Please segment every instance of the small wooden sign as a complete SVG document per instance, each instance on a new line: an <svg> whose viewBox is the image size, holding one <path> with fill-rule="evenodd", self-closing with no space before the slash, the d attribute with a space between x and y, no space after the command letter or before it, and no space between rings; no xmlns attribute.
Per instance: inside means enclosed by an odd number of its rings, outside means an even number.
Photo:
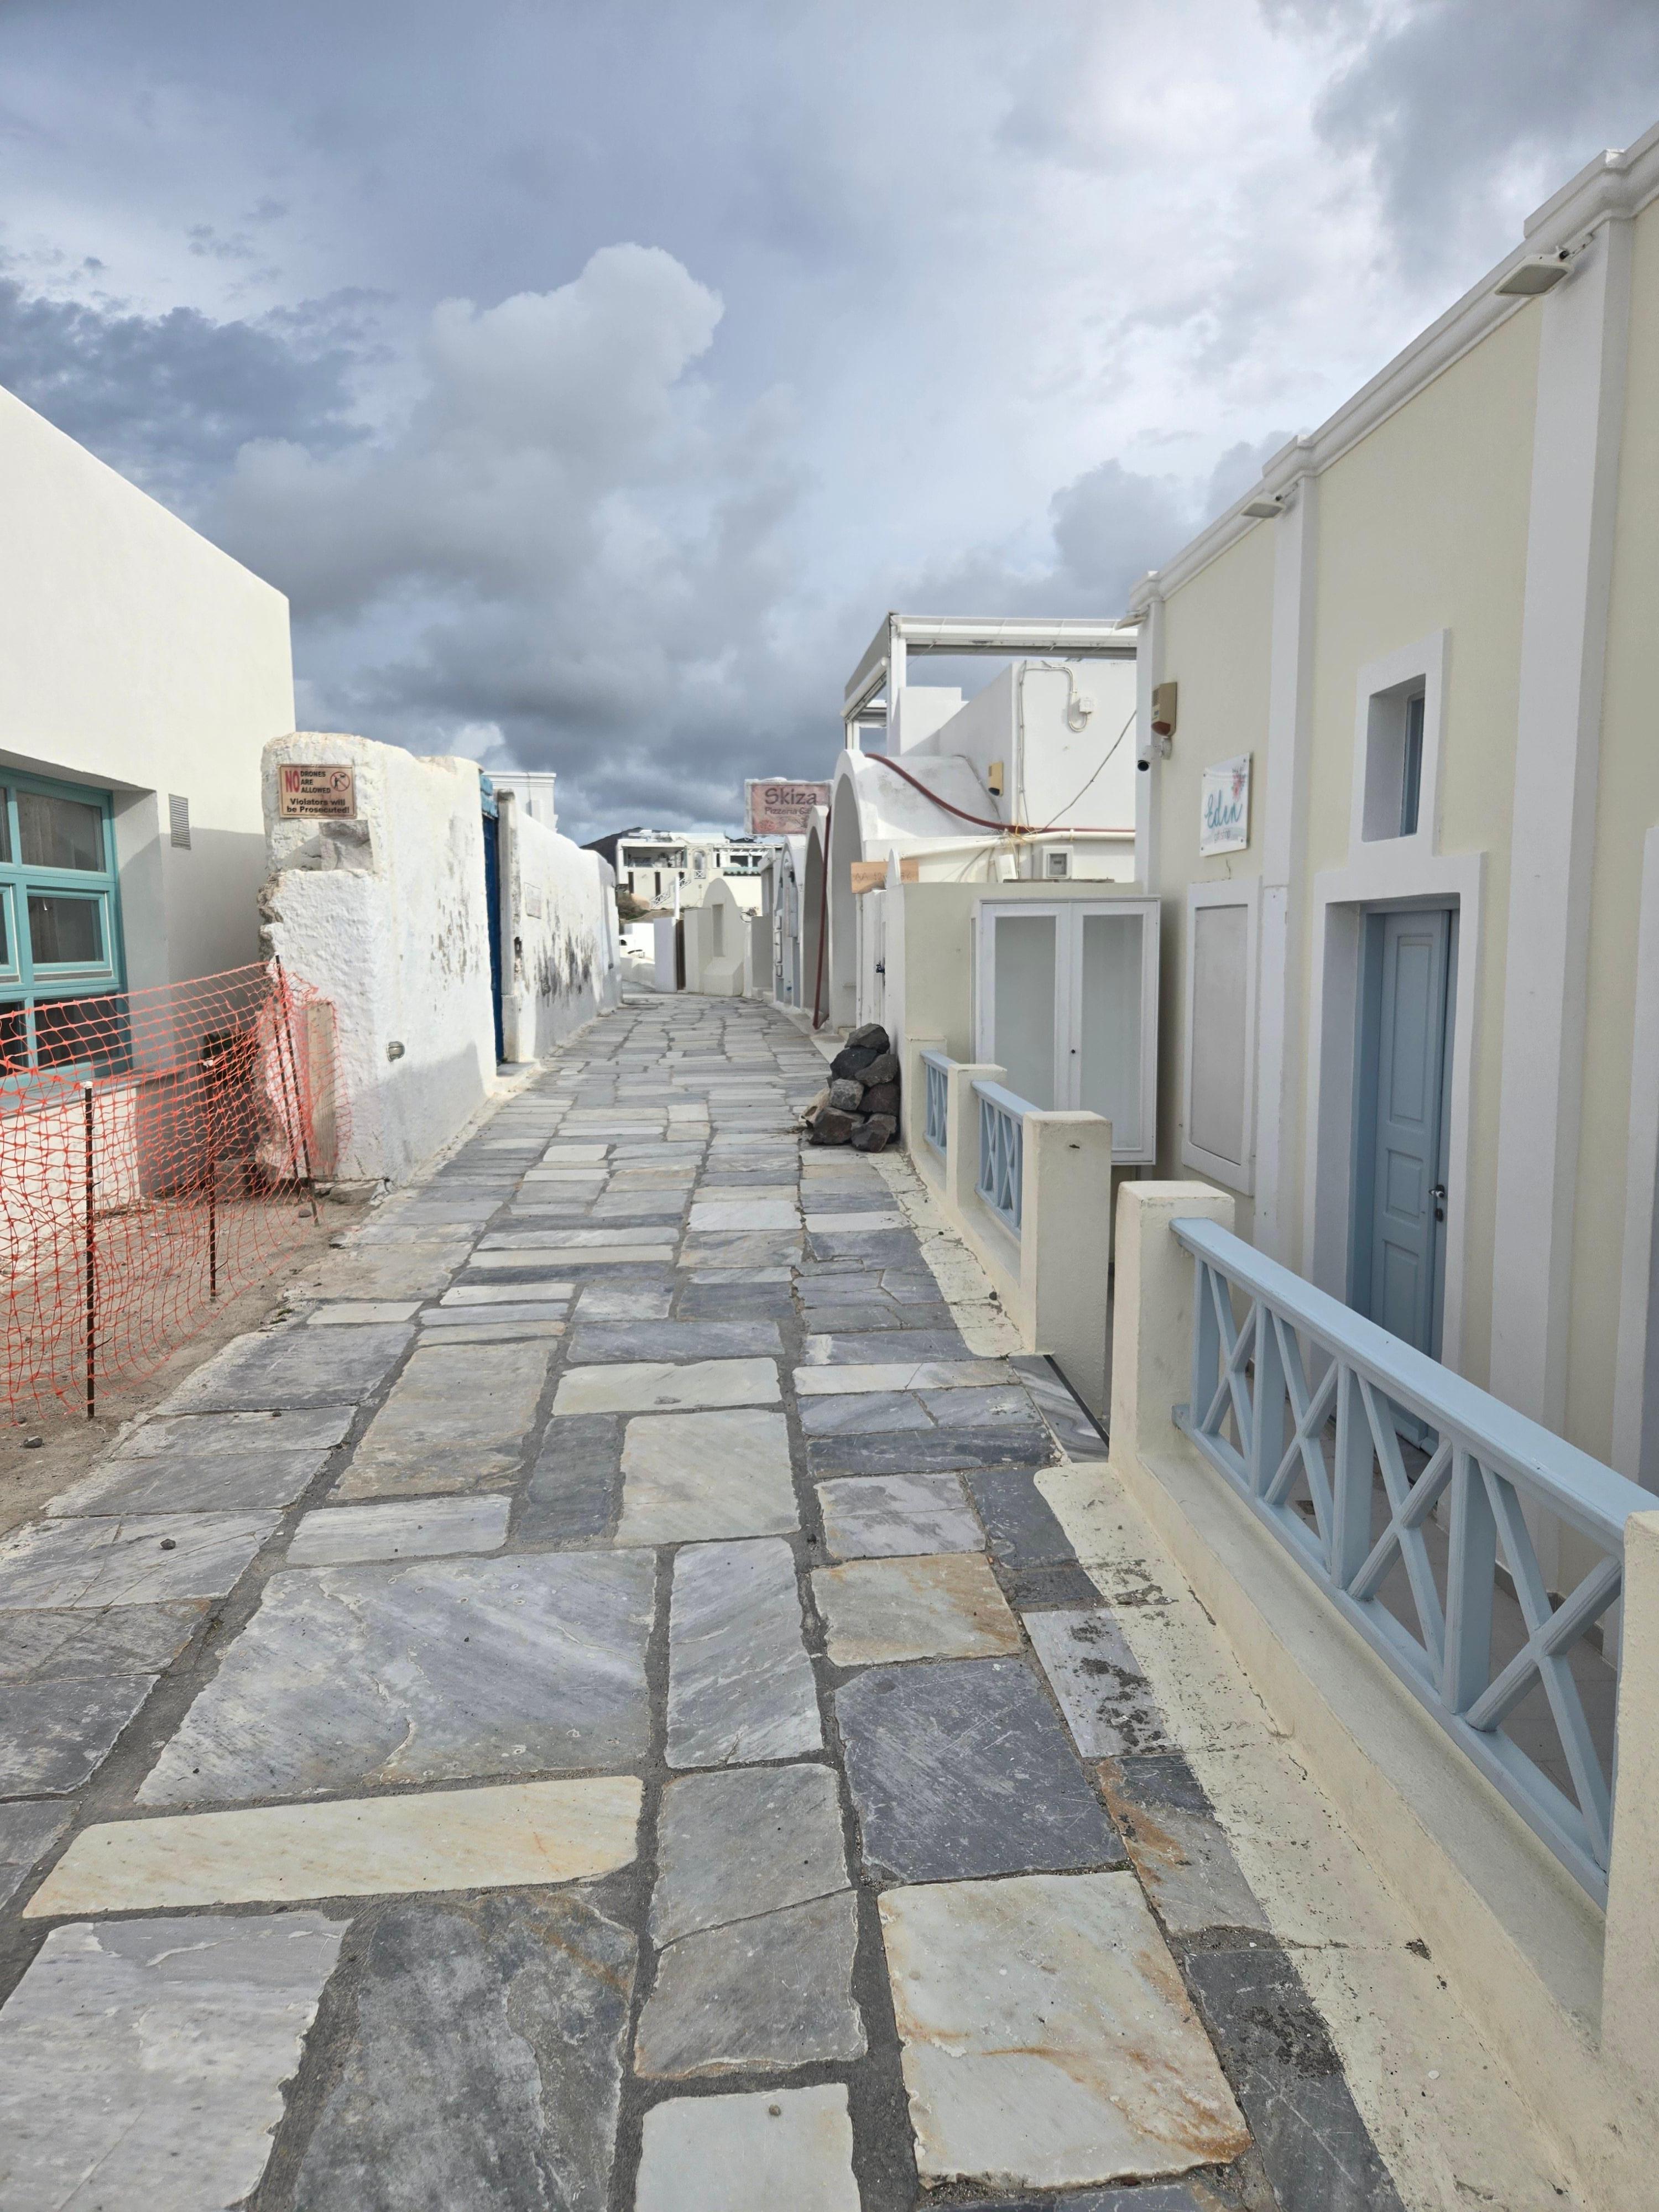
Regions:
<svg viewBox="0 0 1659 2212"><path fill-rule="evenodd" d="M283 818L356 818L357 812L354 767L343 764L319 763L286 763L279 765L279 816Z"/></svg>
<svg viewBox="0 0 1659 2212"><path fill-rule="evenodd" d="M851 888L855 895L885 887L888 875L888 861L854 861L850 864ZM920 860L912 857L900 860L900 878L902 882L911 883L920 881Z"/></svg>

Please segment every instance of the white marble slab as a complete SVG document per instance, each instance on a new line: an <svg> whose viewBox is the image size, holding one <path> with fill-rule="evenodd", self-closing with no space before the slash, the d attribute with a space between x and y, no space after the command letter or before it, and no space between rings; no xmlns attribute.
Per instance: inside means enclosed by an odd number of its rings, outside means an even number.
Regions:
<svg viewBox="0 0 1659 2212"><path fill-rule="evenodd" d="M411 1319L419 1310L419 1300L398 1301L364 1301L342 1300L317 1306L307 1317L307 1326L339 1326L404 1322Z"/></svg>
<svg viewBox="0 0 1659 2212"><path fill-rule="evenodd" d="M562 1251L560 1255L567 1267L578 1261L584 1267L604 1264L641 1265L650 1263L672 1264L676 1249L672 1243L627 1246L617 1249L585 1249L578 1252ZM538 1248L529 1248L530 1260L526 1261L526 1249L475 1251L467 1263L470 1269L483 1271L525 1270L533 1260ZM517 1286L528 1292L542 1279L532 1277ZM659 1237L666 1232L659 1230L651 1232Z"/></svg>
<svg viewBox="0 0 1659 2212"><path fill-rule="evenodd" d="M843 1235L884 1232L904 1228L909 1225L904 1214L894 1212L823 1212L808 1211L805 1218L805 1225L809 1233L830 1233Z"/></svg>
<svg viewBox="0 0 1659 2212"><path fill-rule="evenodd" d="M985 1536L964 1496L959 1475L951 1473L841 1478L817 1485L827 1547L833 1557L842 1559L980 1551L984 1547Z"/></svg>
<svg viewBox="0 0 1659 2212"><path fill-rule="evenodd" d="M702 1409L774 1403L781 1397L777 1364L768 1358L683 1362L634 1362L593 1365L568 1370L560 1382L554 1406L555 1415Z"/></svg>
<svg viewBox="0 0 1659 2212"><path fill-rule="evenodd" d="M569 1281L539 1279L532 1285L470 1284L454 1286L445 1291L439 1302L441 1308L450 1309L516 1303L533 1297L536 1303L550 1304L567 1301L575 1295L576 1285Z"/></svg>
<svg viewBox="0 0 1659 2212"><path fill-rule="evenodd" d="M635 1418L627 1424L623 1450L623 1498L617 1539L619 1545L653 1545L791 1533L798 1527L786 1418L780 1413L744 1408Z"/></svg>
<svg viewBox="0 0 1659 2212"><path fill-rule="evenodd" d="M1220 2067L1134 1876L1129 1872L1018 1876L887 1889L878 1900L921 2179L928 2189L951 2179L981 2183L1000 2190L1083 2188L1225 2164L1243 2153L1250 2140Z"/></svg>
<svg viewBox="0 0 1659 2212"><path fill-rule="evenodd" d="M853 2139L846 2088L838 2083L811 2087L667 2100L655 2105L645 2115L642 2151L635 2198L635 2212L860 2212L860 2197L852 2166Z"/></svg>
<svg viewBox="0 0 1659 2212"><path fill-rule="evenodd" d="M799 1366L793 1375L797 1395L802 1397L1016 1384L1019 1379L1003 1360L971 1359L954 1362L880 1363Z"/></svg>
<svg viewBox="0 0 1659 2212"><path fill-rule="evenodd" d="M83 1829L31 1901L25 1916L48 1917L192 1906L557 1883L598 1876L631 1863L635 1855L642 1784L634 1776L619 1775L125 1820Z"/></svg>
<svg viewBox="0 0 1659 2212"><path fill-rule="evenodd" d="M734 1200L699 1200L692 1204L689 1225L693 1231L735 1232L799 1230L801 1218L793 1200L761 1200L746 1198Z"/></svg>
<svg viewBox="0 0 1659 2212"><path fill-rule="evenodd" d="M498 1550L506 1540L512 1499L504 1494L479 1497L435 1498L417 1504L405 1503L323 1507L303 1515L289 1544L285 1562L290 1567L338 1565L359 1561L483 1553Z"/></svg>
<svg viewBox="0 0 1659 2212"><path fill-rule="evenodd" d="M516 1472L525 1437L535 1418L550 1357L546 1343L536 1341L467 1346L432 1342L423 1338L399 1375L336 1487L340 1498L438 1493L462 1490Z"/></svg>
<svg viewBox="0 0 1659 2212"><path fill-rule="evenodd" d="M346 1927L309 1911L265 1918L195 1916L54 1928L0 2014L0 2198L10 2212L216 2212L242 2203L260 2182L284 2108L283 2086L292 2079Z"/></svg>

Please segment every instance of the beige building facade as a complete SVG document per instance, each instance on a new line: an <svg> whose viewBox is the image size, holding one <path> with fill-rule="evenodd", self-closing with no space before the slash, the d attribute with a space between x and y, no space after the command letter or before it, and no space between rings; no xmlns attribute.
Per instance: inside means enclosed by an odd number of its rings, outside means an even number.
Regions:
<svg viewBox="0 0 1659 2212"><path fill-rule="evenodd" d="M1530 219L1524 244L1317 431L1276 456L1259 488L1139 587L1142 787L1137 876L1163 899L1159 1172L1206 1177L1238 1195L1240 1231L1275 1257L1624 1473L1659 1487L1659 1302L1650 1315L1659 1121L1659 129L1625 152L1601 156ZM1244 817L1231 840L1204 837L1205 807L1223 769L1249 760Z"/></svg>

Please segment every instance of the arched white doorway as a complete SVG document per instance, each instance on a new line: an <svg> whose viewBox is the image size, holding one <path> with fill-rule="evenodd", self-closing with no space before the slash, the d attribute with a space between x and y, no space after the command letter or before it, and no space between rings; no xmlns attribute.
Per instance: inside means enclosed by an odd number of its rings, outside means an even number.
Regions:
<svg viewBox="0 0 1659 2212"><path fill-rule="evenodd" d="M852 780L843 777L836 788L830 826L829 986L826 994L829 1022L839 1028L851 1028L857 1021L857 944L855 901L852 888L852 863L863 857L862 835Z"/></svg>

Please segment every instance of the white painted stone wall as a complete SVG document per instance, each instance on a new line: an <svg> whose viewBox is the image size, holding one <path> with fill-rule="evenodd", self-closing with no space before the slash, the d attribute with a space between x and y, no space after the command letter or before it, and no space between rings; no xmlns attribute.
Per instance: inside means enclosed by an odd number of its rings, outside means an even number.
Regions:
<svg viewBox="0 0 1659 2212"><path fill-rule="evenodd" d="M503 1031L506 1058L511 1061L536 1060L620 1000L619 939L613 871L600 855L579 846L526 813L513 793L498 791L503 901Z"/></svg>
<svg viewBox="0 0 1659 2212"><path fill-rule="evenodd" d="M356 736L296 733L264 747L264 787L269 874L260 901L264 949L329 998L337 1008L337 1082L352 1123L337 1168L340 1177L404 1180L453 1137L495 1086L495 1069L478 768L463 758L425 758ZM283 821L277 817L277 768L292 762L350 763L356 770L358 817L351 821Z"/></svg>
<svg viewBox="0 0 1659 2212"><path fill-rule="evenodd" d="M112 793L127 980L134 989L209 975L258 957L258 896L265 861L260 783L260 749L295 723L288 605L281 595L7 392L0 389L0 764ZM171 842L168 798L189 803L190 845Z"/></svg>

